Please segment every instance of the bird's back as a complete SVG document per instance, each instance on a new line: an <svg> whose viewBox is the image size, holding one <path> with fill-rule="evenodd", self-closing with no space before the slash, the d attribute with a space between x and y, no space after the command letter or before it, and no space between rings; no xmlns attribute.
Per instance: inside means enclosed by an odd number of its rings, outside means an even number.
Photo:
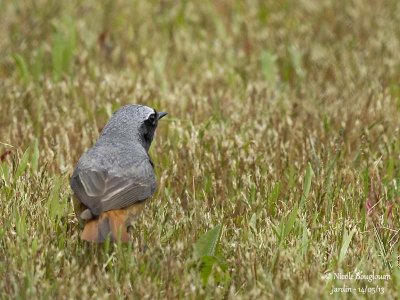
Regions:
<svg viewBox="0 0 400 300"><path fill-rule="evenodd" d="M127 207L135 203L146 199L152 196L156 188L156 180L152 163L146 151L139 145L124 145L107 142L98 142L81 157L76 167L71 180L71 187L74 192L76 197L96 215L109 210Z"/></svg>

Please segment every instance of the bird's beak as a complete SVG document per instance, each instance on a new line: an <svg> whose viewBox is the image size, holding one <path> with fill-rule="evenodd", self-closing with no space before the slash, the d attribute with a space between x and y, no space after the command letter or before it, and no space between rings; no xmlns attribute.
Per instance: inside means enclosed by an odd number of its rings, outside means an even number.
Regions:
<svg viewBox="0 0 400 300"><path fill-rule="evenodd" d="M168 114L165 112L158 112L158 120L159 120Z"/></svg>

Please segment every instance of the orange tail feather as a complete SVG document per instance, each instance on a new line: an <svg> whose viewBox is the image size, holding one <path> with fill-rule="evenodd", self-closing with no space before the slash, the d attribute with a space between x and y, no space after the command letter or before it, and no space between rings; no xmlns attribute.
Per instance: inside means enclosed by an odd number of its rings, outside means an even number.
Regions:
<svg viewBox="0 0 400 300"><path fill-rule="evenodd" d="M103 212L98 218L90 220L86 223L83 231L80 238L89 242L102 243L109 237L111 241L129 242L130 239L127 230L126 222L127 218L127 210L112 210L114 211Z"/></svg>

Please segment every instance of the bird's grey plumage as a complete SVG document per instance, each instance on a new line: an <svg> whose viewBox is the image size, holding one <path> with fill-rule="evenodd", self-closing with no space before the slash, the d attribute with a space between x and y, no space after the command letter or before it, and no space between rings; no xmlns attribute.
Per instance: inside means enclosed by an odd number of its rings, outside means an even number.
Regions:
<svg viewBox="0 0 400 300"><path fill-rule="evenodd" d="M103 130L97 142L79 160L71 180L71 187L79 200L90 209L90 213L85 214L88 219L90 214L97 215L109 210L125 208L152 196L156 188L156 180L153 166L148 153L158 121L166 113L158 113L149 107L137 105L128 105L115 112L110 120Z"/></svg>

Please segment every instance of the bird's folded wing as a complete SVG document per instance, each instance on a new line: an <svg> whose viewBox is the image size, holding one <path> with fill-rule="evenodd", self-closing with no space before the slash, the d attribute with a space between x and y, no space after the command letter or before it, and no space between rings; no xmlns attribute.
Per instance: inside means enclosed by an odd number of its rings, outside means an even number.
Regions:
<svg viewBox="0 0 400 300"><path fill-rule="evenodd" d="M77 196L85 205L89 207L92 212L97 215L105 211L128 207L139 201L144 200L152 196L156 187L156 181L153 168L150 161L145 161L130 170L123 176L116 175L100 169L94 169L80 170L75 179L74 190Z"/></svg>

